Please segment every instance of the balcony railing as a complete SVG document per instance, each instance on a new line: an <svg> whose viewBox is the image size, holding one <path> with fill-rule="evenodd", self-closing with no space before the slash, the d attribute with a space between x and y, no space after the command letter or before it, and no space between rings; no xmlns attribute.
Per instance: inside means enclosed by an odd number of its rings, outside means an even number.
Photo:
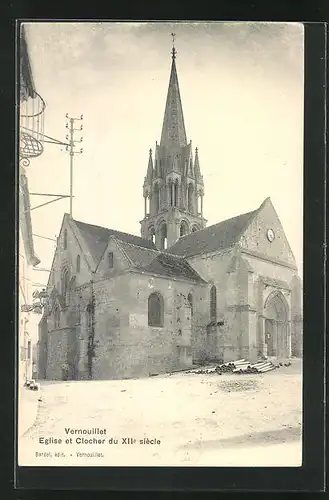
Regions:
<svg viewBox="0 0 329 500"><path fill-rule="evenodd" d="M44 129L44 111L46 106L44 101L38 93L34 92L32 96L25 95L21 91L20 112L20 146L19 150L20 158L27 161L31 158L36 157L42 154L44 149L43 147Z"/></svg>

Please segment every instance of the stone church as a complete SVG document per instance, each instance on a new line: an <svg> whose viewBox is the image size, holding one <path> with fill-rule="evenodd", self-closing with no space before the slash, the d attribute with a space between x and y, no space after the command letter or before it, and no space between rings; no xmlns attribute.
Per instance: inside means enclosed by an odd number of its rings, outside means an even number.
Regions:
<svg viewBox="0 0 329 500"><path fill-rule="evenodd" d="M193 151L191 142L187 141L176 67L176 51L173 47L171 70L160 143L156 143L154 154L150 149L147 171L143 186L145 212L141 223L141 237L75 220L66 213L63 219L47 288L49 299L39 325L39 377L49 379L105 379L139 377L188 368L196 364L234 360L244 358L253 361L260 357L285 358L302 355L302 288L294 257L277 214L269 198L252 211L207 227L203 212L204 183L200 167L198 150Z"/></svg>

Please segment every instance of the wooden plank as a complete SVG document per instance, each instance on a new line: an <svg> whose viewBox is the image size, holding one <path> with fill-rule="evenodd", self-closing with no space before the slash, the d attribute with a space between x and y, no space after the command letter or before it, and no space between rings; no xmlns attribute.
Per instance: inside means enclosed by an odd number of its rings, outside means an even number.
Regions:
<svg viewBox="0 0 329 500"><path fill-rule="evenodd" d="M264 372L270 371L276 368L275 367L273 364L272 366L266 367L259 370L261 373L266 373Z"/></svg>

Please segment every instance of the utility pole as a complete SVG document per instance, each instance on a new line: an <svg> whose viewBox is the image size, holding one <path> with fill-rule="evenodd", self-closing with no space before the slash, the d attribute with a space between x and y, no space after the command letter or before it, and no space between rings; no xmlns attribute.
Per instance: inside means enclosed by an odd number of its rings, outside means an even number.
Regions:
<svg viewBox="0 0 329 500"><path fill-rule="evenodd" d="M36 209L66 198L70 198L70 215L72 218L73 192L73 159L75 155L83 153L83 149L76 150L76 144L83 141L82 135L79 140L74 140L74 132L83 130L83 126L82 123L78 129L74 127L75 121L83 121L83 114L78 118L70 117L67 112L65 116L67 120L66 127L70 132L66 135L66 142L64 142L44 134L39 134L42 138L43 142L61 146L65 146L66 151L69 152L70 158L70 195L63 194L43 193L29 193L30 196L40 196L54 198L54 199L36 206L26 208L25 212L30 212ZM19 158L22 162L23 166L28 166L30 160L23 155ZM33 134L33 131L21 125L22 132L28 134Z"/></svg>
<svg viewBox="0 0 329 500"><path fill-rule="evenodd" d="M74 132L83 130L83 126L82 123L78 129L74 127L76 121L83 121L83 114L78 118L70 117L67 112L65 117L69 120L66 124L66 128L69 129L69 134L66 135L66 140L68 140L68 144L66 147L66 151L68 151L70 156L70 196L69 194L70 201L70 217L72 217L73 211L73 159L75 154L81 154L83 151L82 147L78 152L75 148L76 144L83 141L82 135L79 140L74 140Z"/></svg>

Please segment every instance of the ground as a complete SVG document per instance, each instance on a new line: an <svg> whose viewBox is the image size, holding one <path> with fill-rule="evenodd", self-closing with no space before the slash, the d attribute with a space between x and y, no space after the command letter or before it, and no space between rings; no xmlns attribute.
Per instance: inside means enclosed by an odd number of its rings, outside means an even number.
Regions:
<svg viewBox="0 0 329 500"><path fill-rule="evenodd" d="M26 387L21 387L19 391L19 397L18 430L18 435L24 435L33 424L36 420L38 412L38 400L40 397L39 391L32 391Z"/></svg>
<svg viewBox="0 0 329 500"><path fill-rule="evenodd" d="M19 462L26 465L182 465L206 465L247 466L256 465L283 466L301 466L302 389L301 362L295 359L291 366L280 368L264 374L241 375L231 374L194 374L182 373L130 380L58 382L44 382L41 387L38 414L35 424L20 437ZM66 433L67 428L76 429L105 429L106 434L92 436ZM75 444L76 437L104 439L104 444ZM47 445L39 442L40 438L63 439L61 444L51 443ZM161 441L158 443L139 443L144 438ZM132 437L132 444L122 443L124 437ZM108 444L111 437L118 440L118 444ZM35 454L49 452L51 457ZM72 444L64 442L72 437ZM90 454L81 457L78 453Z"/></svg>

